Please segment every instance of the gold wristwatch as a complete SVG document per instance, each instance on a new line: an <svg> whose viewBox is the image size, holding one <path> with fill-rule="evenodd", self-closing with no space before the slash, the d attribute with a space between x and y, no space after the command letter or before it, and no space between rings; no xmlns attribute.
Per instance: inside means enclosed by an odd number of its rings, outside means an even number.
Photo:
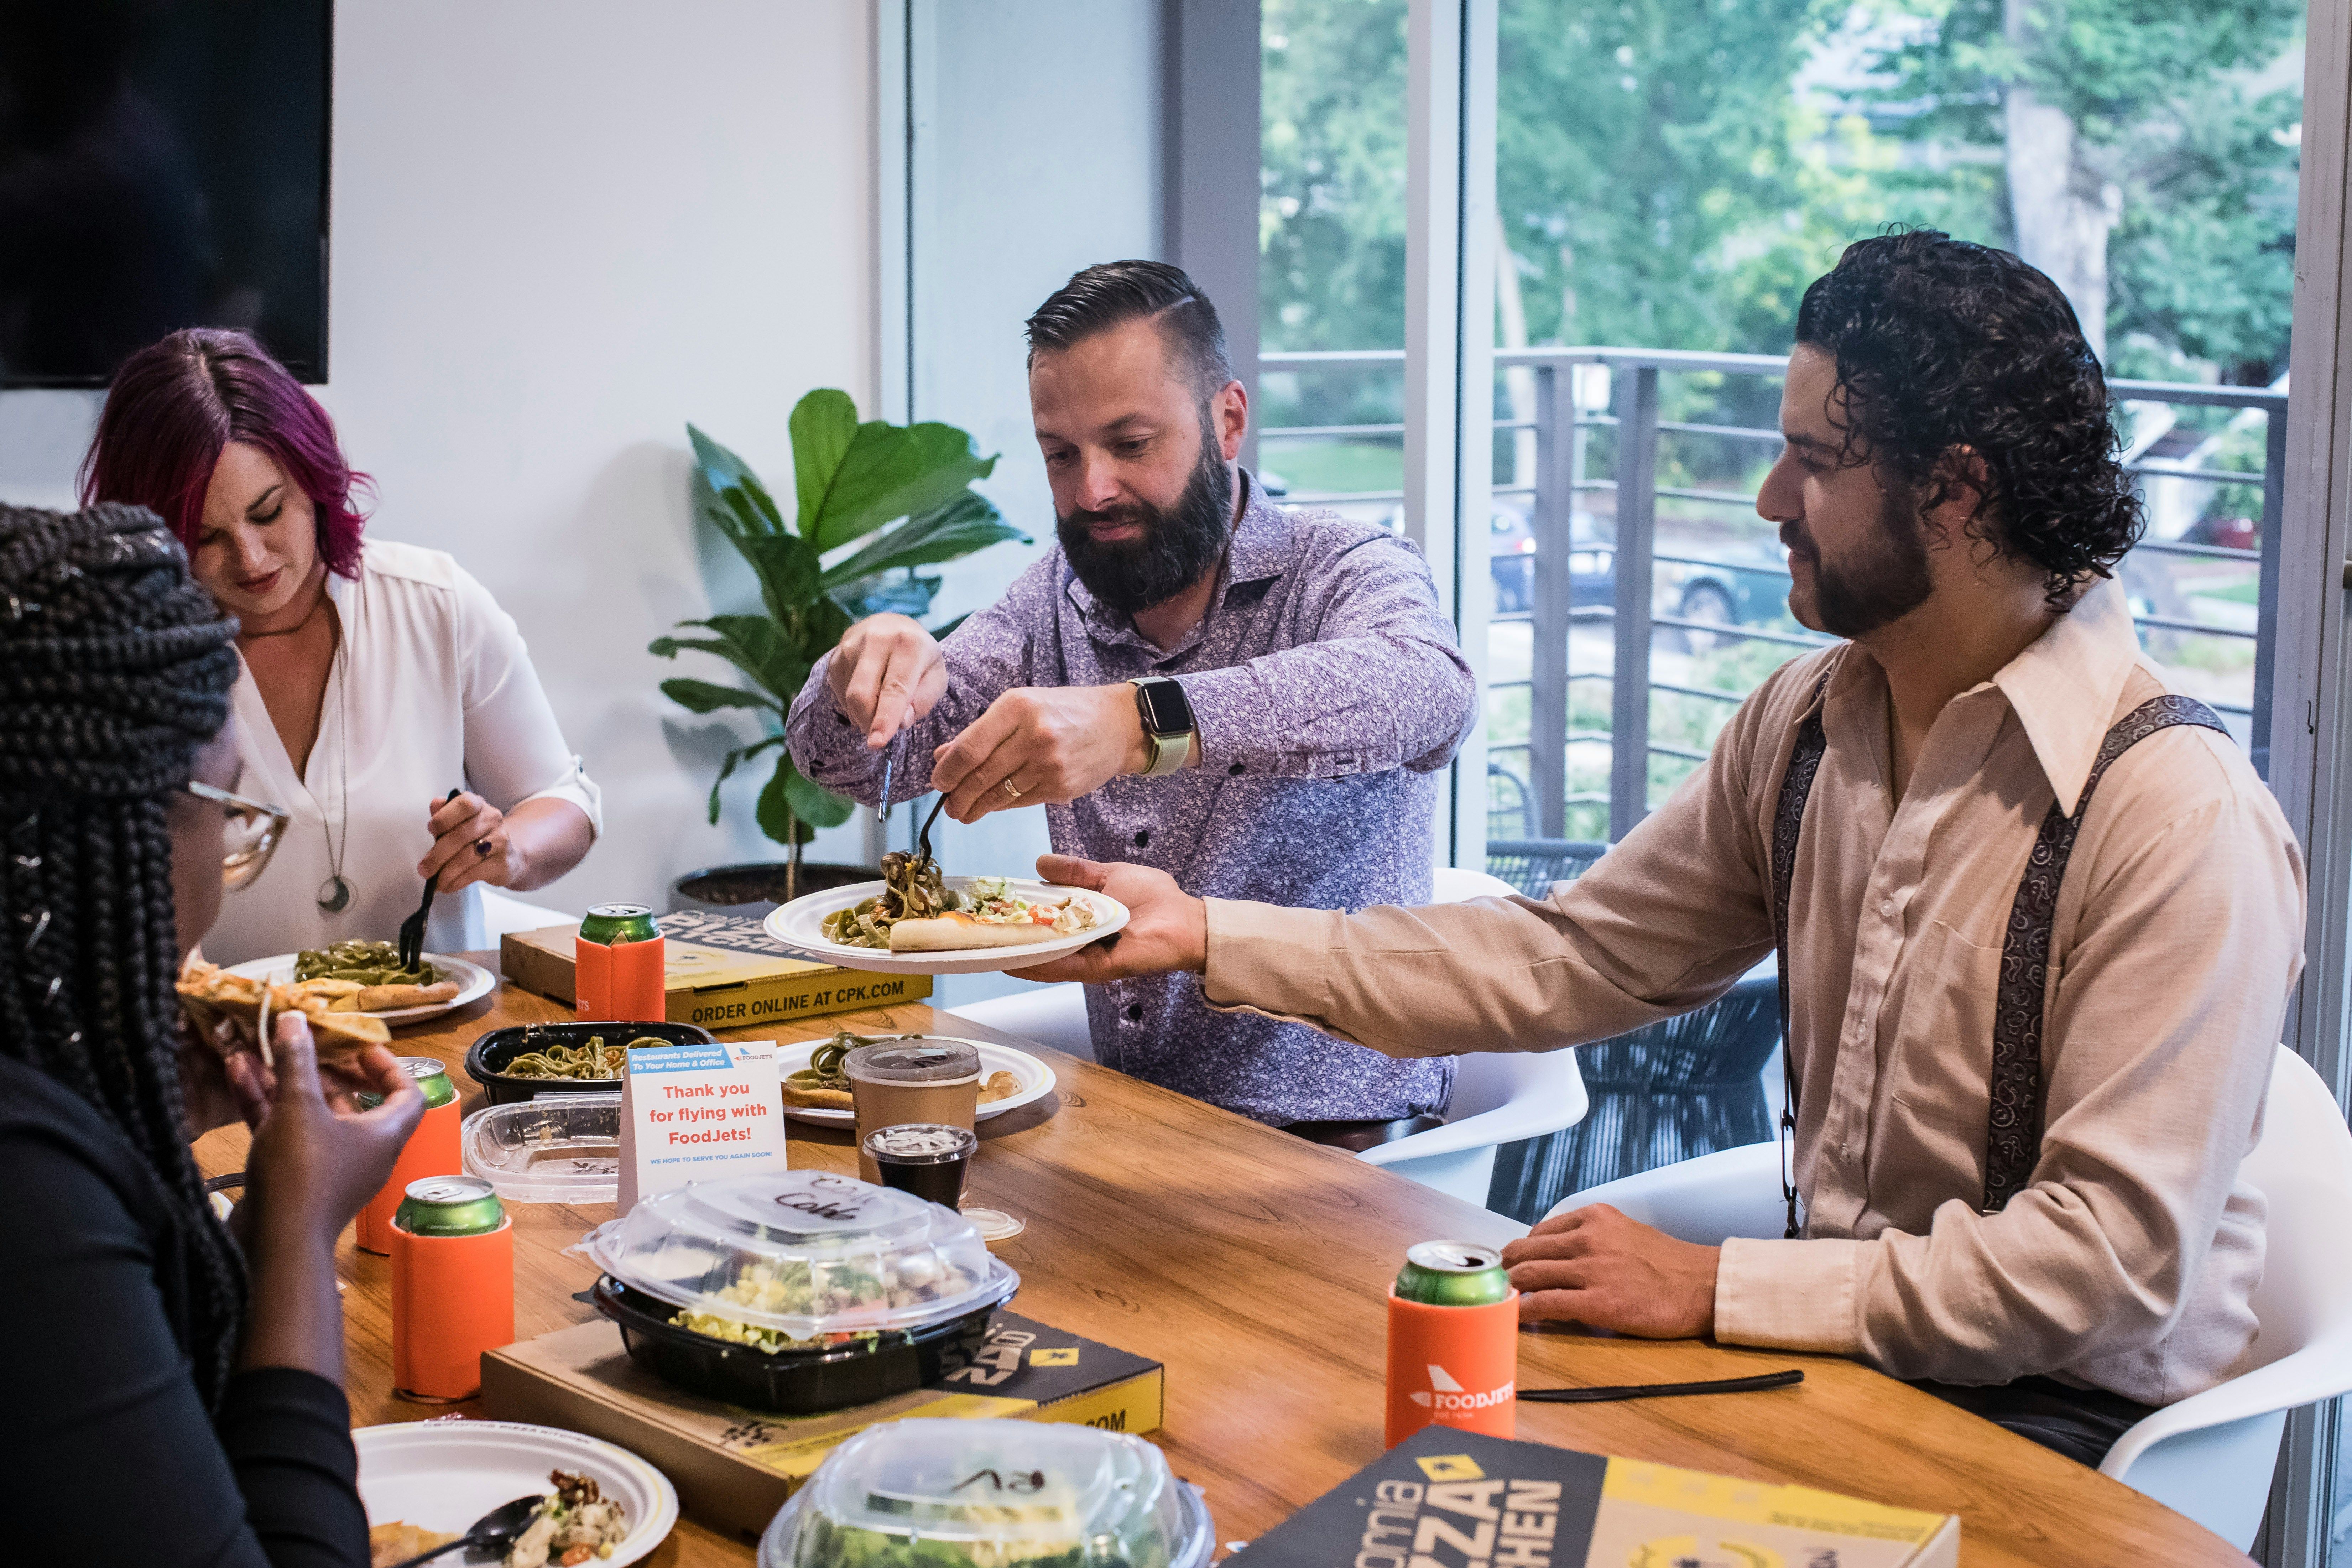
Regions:
<svg viewBox="0 0 2352 1568"><path fill-rule="evenodd" d="M1144 776L1164 776L1184 768L1195 741L1196 723L1181 684L1173 678L1155 676L1131 679L1129 683L1135 688L1137 705L1150 759Z"/></svg>

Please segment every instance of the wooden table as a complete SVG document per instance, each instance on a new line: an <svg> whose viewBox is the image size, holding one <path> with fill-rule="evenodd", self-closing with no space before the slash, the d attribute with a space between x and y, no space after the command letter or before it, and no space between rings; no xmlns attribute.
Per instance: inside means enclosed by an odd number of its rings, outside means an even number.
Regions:
<svg viewBox="0 0 2352 1568"><path fill-rule="evenodd" d="M1021 1312L1164 1362L1168 1369L1165 1428L1154 1435L1178 1474L1203 1487L1223 1542L1255 1538L1381 1453L1385 1287L1411 1243L1441 1237L1499 1243L1519 1233L1514 1223L1330 1151L1094 1065L1032 1046L1058 1075L1055 1095L986 1122L971 1184L976 1198L1024 1215L1029 1228L996 1250L1022 1274ZM1688 1342L1637 1342L1566 1331L1522 1335L1522 1387L1711 1379L1802 1364L1807 1381L1792 1391L1587 1405L1522 1405L1521 1437L1768 1481L1791 1481L1962 1517L1965 1564L2239 1564L2248 1561L2211 1533L2126 1487L1850 1361ZM517 1333L529 1338L593 1316L572 1298L596 1271L563 1250L613 1209L517 1205ZM350 1396L355 1426L449 1415L391 1394L388 1262L342 1243ZM511 987L395 1038L395 1050L459 1063L471 1040L493 1026L571 1016L567 1009ZM730 1037L801 1039L828 1033L836 1021L870 1033L929 1028L932 1009L912 1005L733 1033ZM650 1561L665 1568L749 1563L750 1545L686 1520ZM848 1135L793 1123L793 1165L853 1169ZM206 1174L242 1168L245 1132L230 1128L198 1144ZM956 1019L955 1033L1011 1039Z"/></svg>

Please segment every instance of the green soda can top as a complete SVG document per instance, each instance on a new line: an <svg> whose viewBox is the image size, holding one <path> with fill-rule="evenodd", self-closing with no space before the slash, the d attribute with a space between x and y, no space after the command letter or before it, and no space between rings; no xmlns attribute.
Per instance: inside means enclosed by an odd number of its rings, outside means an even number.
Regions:
<svg viewBox="0 0 2352 1568"><path fill-rule="evenodd" d="M590 907L581 923L578 933L581 939L599 945L613 946L652 940L661 935L650 907L636 904L614 903Z"/></svg>
<svg viewBox="0 0 2352 1568"><path fill-rule="evenodd" d="M1455 1306L1488 1305L1507 1300L1513 1289L1498 1249L1479 1244L1455 1241L1431 1241L1409 1247L1406 1263L1395 1279L1394 1289L1398 1299L1427 1305Z"/></svg>
<svg viewBox="0 0 2352 1568"><path fill-rule="evenodd" d="M393 1220L394 1226L416 1236L442 1237L480 1235L497 1230L506 1216L489 1182L468 1176L444 1175L425 1178L410 1184Z"/></svg>
<svg viewBox="0 0 2352 1568"><path fill-rule="evenodd" d="M427 1110L456 1101L457 1097L445 1064L436 1058L428 1057L403 1057L395 1058L402 1071L412 1079L425 1094ZM362 1110L373 1109L383 1102L383 1096L362 1091L354 1096L355 1100Z"/></svg>

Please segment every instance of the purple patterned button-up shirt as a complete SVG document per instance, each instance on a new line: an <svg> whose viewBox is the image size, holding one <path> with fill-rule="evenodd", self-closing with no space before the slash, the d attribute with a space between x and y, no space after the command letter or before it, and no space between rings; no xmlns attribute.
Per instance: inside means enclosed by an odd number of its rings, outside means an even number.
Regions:
<svg viewBox="0 0 2352 1568"><path fill-rule="evenodd" d="M892 789L898 801L928 793L931 754L1012 688L1101 685L1154 673L1180 678L1199 726L1201 764L1168 777L1119 776L1074 803L1045 807L1057 852L1160 867L1192 894L1339 910L1429 901L1438 778L1475 718L1475 687L1417 549L1380 529L1321 511L1275 507L1252 484L1207 614L1179 646L1161 653L1125 616L1099 606L1055 549L1020 575L1001 602L971 616L941 645L950 678L945 698L912 731ZM1451 1058L1394 1059L1294 1023L1209 1010L1193 975L1177 973L1087 987L1091 1033L1102 1064L1265 1121L1390 1119L1444 1110L1453 1088ZM826 686L827 656L793 703L786 730L794 762L814 781L877 805L883 758L835 707Z"/></svg>

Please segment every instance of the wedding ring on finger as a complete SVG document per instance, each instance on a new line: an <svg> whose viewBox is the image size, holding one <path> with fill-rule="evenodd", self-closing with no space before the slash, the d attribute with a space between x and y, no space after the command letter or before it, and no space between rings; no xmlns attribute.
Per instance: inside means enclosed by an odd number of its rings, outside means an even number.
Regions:
<svg viewBox="0 0 2352 1568"><path fill-rule="evenodd" d="M1017 800L1022 797L1024 792L1016 785L1009 776L1002 781L1000 786L1011 799Z"/></svg>

